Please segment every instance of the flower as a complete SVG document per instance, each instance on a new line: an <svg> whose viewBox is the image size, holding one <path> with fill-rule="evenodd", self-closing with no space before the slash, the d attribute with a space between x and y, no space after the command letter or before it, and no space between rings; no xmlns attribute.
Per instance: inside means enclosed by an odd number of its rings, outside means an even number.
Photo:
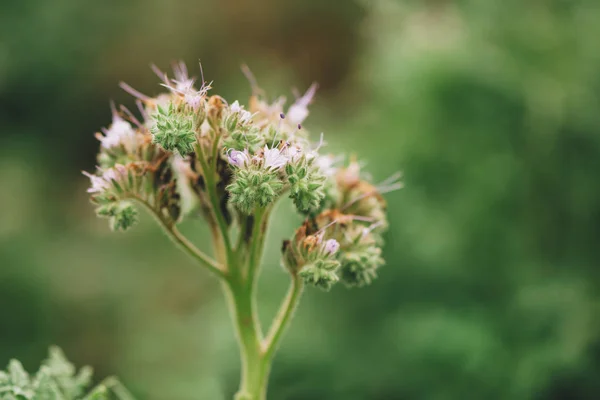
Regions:
<svg viewBox="0 0 600 400"><path fill-rule="evenodd" d="M111 188L112 182L117 180L122 177L127 173L125 166L118 164L115 167L105 170L101 176L90 174L84 171L83 174L89 178L91 182L91 187L86 191L89 193L100 193L105 191Z"/></svg>
<svg viewBox="0 0 600 400"><path fill-rule="evenodd" d="M230 107L230 111L234 113L239 113L242 109L242 108L239 103L240 102L236 100Z"/></svg>
<svg viewBox="0 0 600 400"><path fill-rule="evenodd" d="M301 97L289 108L287 116L291 124L301 124L305 120L309 113L307 106L311 103L314 96L318 87L317 83L313 83L309 88L305 94Z"/></svg>
<svg viewBox="0 0 600 400"><path fill-rule="evenodd" d="M189 77L187 68L184 62L180 61L179 63L175 63L172 68L176 79L169 79L165 73L153 65L152 68L154 71L163 81L161 85L167 88L173 92L183 96L185 103L195 111L200 109L203 100L211 86L203 81L202 86L198 91L194 89L195 78Z"/></svg>
<svg viewBox="0 0 600 400"><path fill-rule="evenodd" d="M248 151L243 151L231 150L228 154L228 162L232 165L236 166L237 167L242 167L246 166L250 164L251 160L247 152Z"/></svg>
<svg viewBox="0 0 600 400"><path fill-rule="evenodd" d="M189 77L187 67L183 61L178 62L180 63L175 63L172 68L175 76L175 79L172 80L175 85L175 89L182 92L187 91L193 87L195 79Z"/></svg>
<svg viewBox="0 0 600 400"><path fill-rule="evenodd" d="M337 168L333 166L336 160L333 156L329 155L323 155L325 156L320 156L316 158L316 164L322 174L328 177L334 176L337 171Z"/></svg>
<svg viewBox="0 0 600 400"><path fill-rule="evenodd" d="M98 137L103 148L113 148L122 145L129 152L134 152L137 148L139 144L137 134L135 130L130 124L115 113L113 116L113 121L109 129L104 130L104 136L100 135Z"/></svg>
<svg viewBox="0 0 600 400"><path fill-rule="evenodd" d="M83 174L89 178L91 183L91 187L87 189L87 193L100 193L110 188L110 184L109 181L105 180L103 176L99 176L87 173L84 170Z"/></svg>
<svg viewBox="0 0 600 400"><path fill-rule="evenodd" d="M279 169L285 165L288 161L288 159L280 150L276 148L270 149L265 145L263 157L264 159L264 167L270 169Z"/></svg>
<svg viewBox="0 0 600 400"><path fill-rule="evenodd" d="M329 239L325 242L324 246L324 250L326 254L331 255L335 254L338 250L340 246L340 244L334 239Z"/></svg>
<svg viewBox="0 0 600 400"><path fill-rule="evenodd" d="M244 110L242 106L240 106L239 102L236 100L230 107L230 111L233 113L238 114L238 121L243 124L250 122L250 121L254 115L248 111Z"/></svg>

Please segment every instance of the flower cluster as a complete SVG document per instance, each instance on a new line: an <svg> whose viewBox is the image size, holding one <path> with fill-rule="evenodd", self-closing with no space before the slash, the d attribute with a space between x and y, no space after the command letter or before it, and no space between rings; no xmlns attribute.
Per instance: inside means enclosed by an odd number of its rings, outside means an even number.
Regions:
<svg viewBox="0 0 600 400"><path fill-rule="evenodd" d="M268 103L250 76L254 91L247 108L237 100L230 103L217 95L209 95L210 85L202 79L197 90L194 78L189 77L184 64L174 65L174 78L153 67L167 91L154 97L147 96L125 84L120 85L136 98L140 116L136 117L123 106L118 112L113 105L113 121L110 127L97 136L101 143L97 173L88 175L91 181L90 194L100 216L108 218L113 229L124 230L133 225L137 219L136 203L146 206L167 224L174 224L180 219L182 198L193 197L210 224L247 226L253 216L270 210L277 200L283 197L291 198L296 210L307 218L292 240L285 243L283 261L290 272L301 277L306 282L327 290L339 280L350 286L360 286L370 283L383 261L381 257L381 234L387 227L385 204L381 193L400 187L397 176L379 185L371 185L361 173L359 163L352 161L343 167L340 159L320 152L324 144L322 136L319 143L311 143L306 129L302 126L317 88L314 84L286 110L284 97Z"/></svg>
<svg viewBox="0 0 600 400"><path fill-rule="evenodd" d="M369 183L361 177L359 164L351 161L347 167L339 168L334 171L332 185L329 190L336 195L329 196L323 203L325 209L317 215L309 218L297 231L293 240L284 242L283 253L283 262L292 273L297 273L307 282L327 290L336 282L341 281L349 287L359 287L369 284L377 275L377 270L385 261L381 258L382 234L387 227L386 204L381 193L398 189L403 186L398 180L400 176L396 175L376 186ZM332 245L335 241L335 251L325 252L323 243Z"/></svg>

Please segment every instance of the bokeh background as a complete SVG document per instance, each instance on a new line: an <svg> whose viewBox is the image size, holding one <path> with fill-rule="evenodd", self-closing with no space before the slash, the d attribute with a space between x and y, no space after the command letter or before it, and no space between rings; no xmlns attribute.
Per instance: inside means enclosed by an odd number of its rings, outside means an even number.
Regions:
<svg viewBox="0 0 600 400"><path fill-rule="evenodd" d="M207 78L224 97L246 99L251 91L238 66L246 62L272 97L318 80L321 88L306 127L315 132L325 131L331 152L358 152L376 181L402 169L406 188L388 195L391 224L380 279L364 290L347 290L340 285L328 294L309 289L275 361L269 397L276 400L325 399L596 399L600 397L600 2L593 0L462 0L380 1L266 0L162 1L4 0L0 6L0 366L17 356L33 371L51 343L60 345L77 365L93 365L98 379L114 373L142 400L231 399L238 382L238 355L226 308L216 282L172 246L148 216L128 234L110 233L105 221L97 220L85 192L88 182L79 171L93 169L98 145L92 134L110 122L109 98L131 107L134 101L116 86L121 79L149 95L161 90L148 66L152 61L166 70L172 60L184 59L193 71L201 58ZM288 278L278 264L279 239L290 235L298 221L284 201L272 229L261 282L262 317L269 320L286 288ZM181 227L205 247L207 237L202 223L191 221Z"/></svg>

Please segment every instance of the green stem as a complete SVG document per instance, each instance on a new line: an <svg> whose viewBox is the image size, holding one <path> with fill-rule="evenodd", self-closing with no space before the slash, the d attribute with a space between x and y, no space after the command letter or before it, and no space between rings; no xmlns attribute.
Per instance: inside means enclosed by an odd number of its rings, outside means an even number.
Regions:
<svg viewBox="0 0 600 400"><path fill-rule="evenodd" d="M201 145L198 145L196 149L196 153L202 169L206 185L206 190L215 220L216 220L225 249L227 262L231 263L234 255L231 243L227 224L220 209L220 205L217 193L216 182L216 168L210 168L207 160Z"/></svg>
<svg viewBox="0 0 600 400"><path fill-rule="evenodd" d="M282 337L291 321L300 299L303 289L303 281L296 276L292 276L292 281L288 290L286 297L281 305L279 310L272 324L266 339L264 340L263 347L266 360L271 360L277 349Z"/></svg>
<svg viewBox="0 0 600 400"><path fill-rule="evenodd" d="M254 297L248 287L241 282L233 281L224 285L226 295L232 315L240 349L241 361L241 376L240 387L235 400L265 400L267 382L270 363L265 357L261 349L261 335L257 324Z"/></svg>
<svg viewBox="0 0 600 400"><path fill-rule="evenodd" d="M140 204L150 212L150 213L156 220L170 239L181 249L205 267L212 273L221 278L226 278L225 272L221 266L214 260L200 250L182 234L178 230L175 225L168 222L161 216L159 211L155 210L148 202L136 196L129 197Z"/></svg>
<svg viewBox="0 0 600 400"><path fill-rule="evenodd" d="M268 218L269 213L267 209L260 208L255 211L254 216L248 262L247 271L247 284L253 289L256 281L264 247L264 243L266 235L267 225L266 223Z"/></svg>

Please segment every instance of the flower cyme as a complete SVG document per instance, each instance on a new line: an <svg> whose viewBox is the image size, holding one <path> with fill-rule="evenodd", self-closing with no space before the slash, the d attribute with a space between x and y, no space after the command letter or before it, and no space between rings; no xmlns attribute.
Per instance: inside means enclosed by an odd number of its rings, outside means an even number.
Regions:
<svg viewBox="0 0 600 400"><path fill-rule="evenodd" d="M222 282L227 291L242 350L242 382L235 399L263 399L266 395L266 381L271 361L306 285L328 290L340 280L348 286L364 286L373 280L383 262L381 255L384 231L387 227L386 202L381 194L402 187L397 174L378 184L370 183L367 174L361 173L361 165L353 160L345 167L337 167L338 158L320 155L319 151L324 144L323 135L315 146L302 126L317 88L315 83L284 112L285 96L272 101L259 87L248 69L244 68L252 87L252 95L246 108L237 100L231 102L217 94L206 96L210 85L203 80L198 91L183 62L175 65L173 80L153 66L167 90L152 98L121 82L121 87L135 97L140 117L122 107L118 115L113 108L113 122L100 138L101 142L97 173L90 175L90 198L99 216L108 219L112 230L127 230L138 220L135 205L140 205L154 216L171 239ZM256 285L260 272L268 230L276 202L285 195L291 198L296 210L306 217L292 238L283 242L281 261L290 276L291 284L267 333L263 335L255 315ZM178 229L177 225L182 219L204 217L212 237L214 258L206 253Z"/></svg>

